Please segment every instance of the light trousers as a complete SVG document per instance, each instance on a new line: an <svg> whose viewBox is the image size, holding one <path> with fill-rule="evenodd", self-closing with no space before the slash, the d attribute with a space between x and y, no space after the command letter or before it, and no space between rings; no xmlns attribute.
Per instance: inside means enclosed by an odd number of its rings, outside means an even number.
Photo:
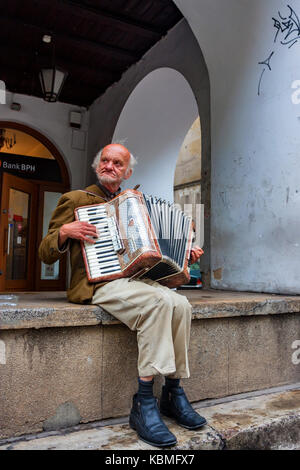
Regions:
<svg viewBox="0 0 300 470"><path fill-rule="evenodd" d="M95 291L92 302L100 306L131 329L137 332L138 356L138 373L140 377L156 375L167 375L173 378L186 378L190 376L188 361L188 352L191 323L191 306L186 297L150 279L131 280L123 278L109 282Z"/></svg>

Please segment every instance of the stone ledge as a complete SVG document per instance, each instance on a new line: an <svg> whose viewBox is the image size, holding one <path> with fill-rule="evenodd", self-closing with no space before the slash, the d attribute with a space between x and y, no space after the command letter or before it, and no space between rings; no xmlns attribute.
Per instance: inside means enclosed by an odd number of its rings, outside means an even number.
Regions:
<svg viewBox="0 0 300 470"><path fill-rule="evenodd" d="M128 415L131 405L131 397L136 390L137 366L137 350L136 333L114 320L104 319L98 307L69 304L65 301L64 293L43 294L23 294L22 308L9 309L9 315L0 333L0 439L70 425L68 420L84 423ZM299 366L294 346L299 339L300 316L297 309L298 300L284 297L282 302L275 296L216 291L188 292L195 313L199 307L203 314L199 317L195 314L192 324L189 357L191 378L182 380L189 399L193 402L205 399L225 397L239 393L292 384L299 381ZM154 387L159 394L162 378L158 376ZM14 314L19 309L27 314L15 320ZM99 310L99 318L91 312Z"/></svg>
<svg viewBox="0 0 300 470"><path fill-rule="evenodd" d="M18 306L0 306L0 330L58 327L120 324L120 322L98 306L74 304L68 302L65 292L33 292L29 293L18 293ZM199 320L203 319L261 315L269 315L287 313L300 313L300 296L265 294L211 290L179 290L179 294L186 295L193 307L193 319Z"/></svg>

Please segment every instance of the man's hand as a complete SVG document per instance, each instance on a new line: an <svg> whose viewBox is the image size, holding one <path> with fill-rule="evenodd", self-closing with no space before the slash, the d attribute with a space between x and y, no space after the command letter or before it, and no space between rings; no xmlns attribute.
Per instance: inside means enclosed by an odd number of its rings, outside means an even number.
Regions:
<svg viewBox="0 0 300 470"><path fill-rule="evenodd" d="M91 237L97 238L98 236L97 231L95 226L86 222L79 221L75 221L68 224L64 224L60 229L59 234L59 247L61 248L68 238L76 239L85 241L89 243L96 243Z"/></svg>
<svg viewBox="0 0 300 470"><path fill-rule="evenodd" d="M191 249L190 258L190 263L192 264L196 262L204 252L200 247L196 246Z"/></svg>

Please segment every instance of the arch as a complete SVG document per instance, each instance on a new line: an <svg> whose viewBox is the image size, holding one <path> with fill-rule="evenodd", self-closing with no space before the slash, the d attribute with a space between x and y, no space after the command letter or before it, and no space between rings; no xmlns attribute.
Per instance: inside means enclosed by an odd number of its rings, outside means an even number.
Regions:
<svg viewBox="0 0 300 470"><path fill-rule="evenodd" d="M49 151L54 157L56 159L60 169L62 178L62 185L66 188L70 188L70 179L68 170L63 156L57 148L45 135L41 133L37 130L22 123L12 121L8 121L0 120L0 127L11 129L15 129L21 131L30 135L42 143Z"/></svg>
<svg viewBox="0 0 300 470"><path fill-rule="evenodd" d="M196 99L189 83L181 72L169 67L162 67L154 70L144 77L133 90L123 108L116 126L112 141L122 141L138 159L138 164L133 175L126 185L131 187L137 184L141 184L141 191L159 196L173 202L173 194L174 174L179 150L186 135L199 113Z"/></svg>

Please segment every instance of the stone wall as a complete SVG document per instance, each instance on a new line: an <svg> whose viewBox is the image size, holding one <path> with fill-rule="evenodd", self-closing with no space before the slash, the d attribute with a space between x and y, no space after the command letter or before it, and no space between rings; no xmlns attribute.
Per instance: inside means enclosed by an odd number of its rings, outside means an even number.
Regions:
<svg viewBox="0 0 300 470"><path fill-rule="evenodd" d="M98 307L68 304L61 293L39 293L31 304L22 301L17 309L9 308L0 310L0 438L8 437L58 428L113 417L129 415L132 396L137 387L137 352L136 335ZM193 305L193 316L190 347L191 378L184 380L185 390L192 401L226 396L243 392L298 382L300 377L300 366L292 360L293 350L292 346L300 337L300 300L294 297L288 298L278 296L274 299L263 295L245 294L240 296L211 291L204 291L196 296L188 295ZM156 380L155 393L159 396L162 379Z"/></svg>

